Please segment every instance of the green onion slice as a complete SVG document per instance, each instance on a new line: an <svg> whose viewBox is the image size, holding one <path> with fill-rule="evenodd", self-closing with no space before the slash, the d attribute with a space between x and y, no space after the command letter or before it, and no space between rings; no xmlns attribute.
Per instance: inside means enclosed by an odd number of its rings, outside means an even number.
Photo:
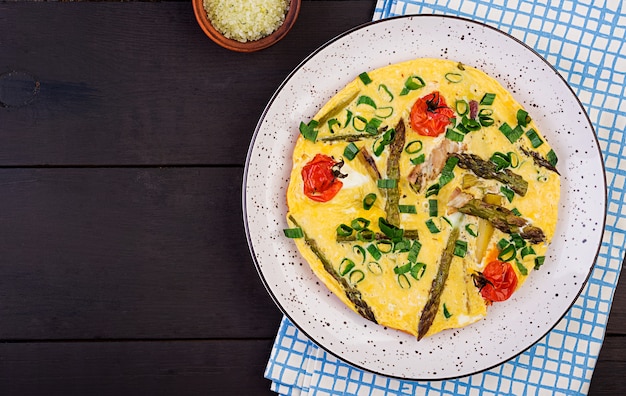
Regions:
<svg viewBox="0 0 626 396"><path fill-rule="evenodd" d="M467 252L468 244L466 241L460 240L455 241L455 245L453 253L454 255L462 258L465 257L465 256Z"/></svg>
<svg viewBox="0 0 626 396"><path fill-rule="evenodd" d="M419 241L415 240L414 240L409 251L408 258L409 262L415 263L421 249L422 245Z"/></svg>
<svg viewBox="0 0 626 396"><path fill-rule="evenodd" d="M353 233L353 229L349 226L345 224L340 224L337 228L336 230L337 236L345 237L349 236Z"/></svg>
<svg viewBox="0 0 626 396"><path fill-rule="evenodd" d="M351 226L353 229L358 231L366 229L369 225L370 224L370 220L360 217L355 219L351 221Z"/></svg>
<svg viewBox="0 0 626 396"><path fill-rule="evenodd" d="M359 269L355 269L357 270L352 271L348 277L349 282L353 284L359 283L360 282L364 280L365 276L364 272Z"/></svg>
<svg viewBox="0 0 626 396"><path fill-rule="evenodd" d="M443 313L445 318L447 319L451 317L452 315L448 310L446 305L444 302L443 307Z"/></svg>
<svg viewBox="0 0 626 396"><path fill-rule="evenodd" d="M352 142L345 147L344 152L344 157L348 159L349 160L353 160L359 152L359 148Z"/></svg>
<svg viewBox="0 0 626 396"><path fill-rule="evenodd" d="M445 76L446 80L447 80L452 83L458 83L462 81L464 76L459 73L448 72L450 73L446 73Z"/></svg>
<svg viewBox="0 0 626 396"><path fill-rule="evenodd" d="M499 171L510 166L511 166L511 159L509 155L510 154L505 154L500 152L496 152L490 157L490 161L494 163L496 166L496 171Z"/></svg>
<svg viewBox="0 0 626 396"><path fill-rule="evenodd" d="M470 118L466 116L462 116L462 125L470 131L475 131L480 129L481 128L481 124L477 121L474 119Z"/></svg>
<svg viewBox="0 0 626 396"><path fill-rule="evenodd" d="M413 140L406 145L404 151L408 154L415 154L422 150L423 146L423 145L422 141L418 140Z"/></svg>
<svg viewBox="0 0 626 396"><path fill-rule="evenodd" d="M432 217L437 217L438 215L438 203L437 199L430 199L428 200L429 208L429 216Z"/></svg>
<svg viewBox="0 0 626 396"><path fill-rule="evenodd" d="M383 138L379 138L374 141L374 142L372 146L372 150L374 154L378 157L382 154L386 145Z"/></svg>
<svg viewBox="0 0 626 396"><path fill-rule="evenodd" d="M544 264L545 260L545 256L537 256L535 259L534 269L537 270Z"/></svg>
<svg viewBox="0 0 626 396"><path fill-rule="evenodd" d="M363 207L365 210L369 210L374 204L377 198L376 194L372 193L370 193L366 195L363 200Z"/></svg>
<svg viewBox="0 0 626 396"><path fill-rule="evenodd" d="M372 82L372 81L367 72L362 72L364 73L359 74L359 76L358 76L365 86L366 85L367 85Z"/></svg>
<svg viewBox="0 0 626 396"><path fill-rule="evenodd" d="M505 247L509 245L509 241L507 241L507 240L503 238L498 241L497 245L499 249L499 250L503 250Z"/></svg>
<svg viewBox="0 0 626 396"><path fill-rule="evenodd" d="M441 173L439 180L439 186L440 188L451 181L454 177L453 171L459 161L458 157L453 156L448 158Z"/></svg>
<svg viewBox="0 0 626 396"><path fill-rule="evenodd" d="M393 107L389 106L384 106L386 107L379 107L374 113L376 116L384 119L389 117L393 114L394 110Z"/></svg>
<svg viewBox="0 0 626 396"><path fill-rule="evenodd" d="M330 133L334 133L337 131L333 128L336 126L339 128L341 127L341 123L335 118L331 118L327 123Z"/></svg>
<svg viewBox="0 0 626 396"><path fill-rule="evenodd" d="M420 280L424 274L426 269L426 264L422 263L417 263L411 267L410 272L411 276L416 280Z"/></svg>
<svg viewBox="0 0 626 396"><path fill-rule="evenodd" d="M400 266L398 266L394 267L394 273L398 275L403 274L404 274L410 271L412 265L410 262Z"/></svg>
<svg viewBox="0 0 626 396"><path fill-rule="evenodd" d="M531 128L526 133L526 135L530 141L531 144L533 148L536 148L543 144L543 141L535 130Z"/></svg>
<svg viewBox="0 0 626 396"><path fill-rule="evenodd" d="M318 132L316 128L317 128L319 124L317 120L312 120L307 124L303 123L305 122L300 122L299 129L300 132L304 138L313 142L315 142L317 137Z"/></svg>
<svg viewBox="0 0 626 396"><path fill-rule="evenodd" d="M378 134L378 129L382 123L382 120L381 120L377 118L372 118L366 125L364 130L369 134L374 135Z"/></svg>
<svg viewBox="0 0 626 396"><path fill-rule="evenodd" d="M381 256L382 258L382 254L381 252L375 244L371 244L367 246L367 250L370 254L375 260L380 260Z"/></svg>
<svg viewBox="0 0 626 396"><path fill-rule="evenodd" d="M402 253L409 252L411 248L411 241L408 239L402 239L400 240L395 242L394 244L393 251Z"/></svg>
<svg viewBox="0 0 626 396"><path fill-rule="evenodd" d="M477 228L475 231L476 226L472 224L467 224L465 227L466 232L473 237L477 237L478 235Z"/></svg>
<svg viewBox="0 0 626 396"><path fill-rule="evenodd" d="M410 162L414 165L418 165L425 162L425 154L422 154L417 157L411 159Z"/></svg>
<svg viewBox="0 0 626 396"><path fill-rule="evenodd" d="M554 166L558 163L558 159L555 152L551 149L547 154L546 157L547 161Z"/></svg>
<svg viewBox="0 0 626 396"><path fill-rule="evenodd" d="M492 117L488 116L479 116L479 122L481 126L486 127L493 125L495 121L494 120Z"/></svg>
<svg viewBox="0 0 626 396"><path fill-rule="evenodd" d="M458 114L462 116L467 114L469 111L469 105L467 101L460 99L455 101L455 109Z"/></svg>
<svg viewBox="0 0 626 396"><path fill-rule="evenodd" d="M388 237L394 242L400 241L403 238L404 230L391 224L385 219L383 217L379 217L379 223L378 221L379 228L383 234L384 234Z"/></svg>
<svg viewBox="0 0 626 396"><path fill-rule="evenodd" d="M520 252L520 255L522 259L530 255L535 255L536 253L532 247L533 246L527 245L522 248Z"/></svg>
<svg viewBox="0 0 626 396"><path fill-rule="evenodd" d="M357 240L361 241L362 242L371 242L375 240L376 236L374 232L372 230L368 229L362 229L364 230L357 231Z"/></svg>
<svg viewBox="0 0 626 396"><path fill-rule="evenodd" d="M415 205L398 205L399 212L402 213L412 214L416 214L417 212Z"/></svg>
<svg viewBox="0 0 626 396"><path fill-rule="evenodd" d="M499 129L511 143L515 143L523 134L524 133L522 128L518 125L514 128L511 128L506 122L501 125Z"/></svg>
<svg viewBox="0 0 626 396"><path fill-rule="evenodd" d="M512 212L516 215L518 216L522 216L521 212L516 208L512 208L511 211Z"/></svg>
<svg viewBox="0 0 626 396"><path fill-rule="evenodd" d="M415 75L411 75L413 76L408 77L404 84L404 87L401 92L400 95L401 96L407 95L410 91L419 89L424 87L425 86L425 82L424 81L421 77Z"/></svg>
<svg viewBox="0 0 626 396"><path fill-rule="evenodd" d="M344 258L341 262L338 269L339 273L341 276L345 276L347 274L355 267L355 263L351 260L348 258Z"/></svg>
<svg viewBox="0 0 626 396"><path fill-rule="evenodd" d="M428 188L425 193L425 197L428 197L434 195L438 195L440 188L440 186L437 182L429 187Z"/></svg>
<svg viewBox="0 0 626 396"><path fill-rule="evenodd" d="M501 186L500 188L500 192L506 197L509 202L513 202L512 201L514 198L515 192L507 187L505 186Z"/></svg>
<svg viewBox="0 0 626 396"><path fill-rule="evenodd" d="M283 230L284 234L287 238L291 238L295 239L299 238L303 238L304 236L302 229L298 227L294 227L296 228L288 228Z"/></svg>
<svg viewBox="0 0 626 396"><path fill-rule="evenodd" d="M526 276L528 275L528 271L527 269L520 261L516 259L515 262L519 272L520 272L521 275Z"/></svg>
<svg viewBox="0 0 626 396"><path fill-rule="evenodd" d="M361 104L364 104L372 107L376 110L377 106L375 102L371 97L365 95L361 95L357 100L357 106Z"/></svg>
<svg viewBox="0 0 626 396"><path fill-rule="evenodd" d="M520 234L516 233L512 233L511 236L511 241L518 250L526 245L526 241L522 238Z"/></svg>
<svg viewBox="0 0 626 396"><path fill-rule="evenodd" d="M461 142L464 140L465 134L457 132L454 129L448 128L445 134L445 138L455 142Z"/></svg>
<svg viewBox="0 0 626 396"><path fill-rule="evenodd" d="M359 131L360 132L364 131L368 124L367 119L362 116L358 115L352 118L352 124L355 130Z"/></svg>
<svg viewBox="0 0 626 396"><path fill-rule="evenodd" d="M356 245L353 247L353 251L357 256L361 256L362 258L362 263L364 263L366 258L366 253L365 249L361 246L360 245Z"/></svg>
<svg viewBox="0 0 626 396"><path fill-rule="evenodd" d="M519 109L517 112L516 117L519 125L523 127L526 127L531 120L529 113L522 109Z"/></svg>
<svg viewBox="0 0 626 396"><path fill-rule="evenodd" d="M387 102L391 102L394 98L394 96L390 91L386 85L382 84L381 83L378 87L378 91L384 98Z"/></svg>
<svg viewBox="0 0 626 396"><path fill-rule="evenodd" d="M381 275L383 272L383 270L380 264L376 262L369 262L366 267L367 267L368 271L375 275Z"/></svg>
<svg viewBox="0 0 626 396"><path fill-rule="evenodd" d="M495 93L485 93L480 102L480 105L492 105L495 99L496 95Z"/></svg>
<svg viewBox="0 0 626 396"><path fill-rule="evenodd" d="M411 284L409 280L405 274L399 274L397 280L399 284L402 289L409 289L411 286Z"/></svg>
<svg viewBox="0 0 626 396"><path fill-rule="evenodd" d="M378 250L382 253L390 253L393 249L393 242L385 240L381 240L376 242L376 246Z"/></svg>
<svg viewBox="0 0 626 396"><path fill-rule="evenodd" d="M498 256L498 259L505 262L510 261L516 256L516 250L514 245L513 244L509 244L502 250L501 250Z"/></svg>
<svg viewBox="0 0 626 396"><path fill-rule="evenodd" d="M439 228L437 227L432 219L428 219L425 224L431 233L435 234L440 232Z"/></svg>

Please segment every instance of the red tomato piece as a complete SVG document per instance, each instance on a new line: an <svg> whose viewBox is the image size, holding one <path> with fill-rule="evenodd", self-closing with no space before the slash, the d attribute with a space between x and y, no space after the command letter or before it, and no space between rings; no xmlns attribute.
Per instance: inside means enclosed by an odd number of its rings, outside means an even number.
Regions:
<svg viewBox="0 0 626 396"><path fill-rule="evenodd" d="M311 199L318 202L326 202L332 199L339 191L344 184L337 178L337 174L332 168L339 163L327 155L317 154L313 159L303 167L301 173L304 183L304 194Z"/></svg>
<svg viewBox="0 0 626 396"><path fill-rule="evenodd" d="M448 124L450 124L450 118L454 118L454 111L447 105L443 96L436 90L431 93L418 99L411 108L410 117L411 128L421 135L426 136L437 136L444 132Z"/></svg>
<svg viewBox="0 0 626 396"><path fill-rule="evenodd" d="M486 281L480 291L482 296L487 300L493 302L498 302L507 300L512 295L516 288L518 280L515 271L510 263L496 260L491 262L487 265L482 273L482 276Z"/></svg>

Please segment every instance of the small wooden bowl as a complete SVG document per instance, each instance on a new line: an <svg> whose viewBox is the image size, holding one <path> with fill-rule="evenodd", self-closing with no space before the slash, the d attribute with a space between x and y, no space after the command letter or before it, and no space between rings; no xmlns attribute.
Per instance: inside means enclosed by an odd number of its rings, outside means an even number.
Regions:
<svg viewBox="0 0 626 396"><path fill-rule="evenodd" d="M206 35L217 44L227 49L239 52L252 52L264 49L280 41L292 28L298 16L301 4L301 0L290 0L288 11L282 24L278 29L271 34L255 41L241 42L227 38L214 27L211 23L204 8L203 0L192 0L195 16L200 26Z"/></svg>

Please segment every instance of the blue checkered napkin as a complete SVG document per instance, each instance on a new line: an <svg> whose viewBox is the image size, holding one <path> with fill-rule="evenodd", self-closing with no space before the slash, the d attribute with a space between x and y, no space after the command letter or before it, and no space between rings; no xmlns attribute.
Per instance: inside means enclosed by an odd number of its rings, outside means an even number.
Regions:
<svg viewBox="0 0 626 396"><path fill-rule="evenodd" d="M512 35L533 48L557 69L566 79L585 107L596 131L604 157L608 187L608 204L607 221L599 256L588 283L574 305L556 327L539 342L523 354L489 371L463 378L445 381L421 382L392 379L355 368L326 353L302 334L285 318L282 322L264 375L272 381L272 390L283 395L400 395L417 394L440 395L477 394L494 395L557 394L565 395L586 394L603 340L607 321L626 246L626 200L625 193L626 165L626 42L626 11L621 0L596 1L500 0L378 0L373 19L410 14L440 14L464 17L488 24Z"/></svg>

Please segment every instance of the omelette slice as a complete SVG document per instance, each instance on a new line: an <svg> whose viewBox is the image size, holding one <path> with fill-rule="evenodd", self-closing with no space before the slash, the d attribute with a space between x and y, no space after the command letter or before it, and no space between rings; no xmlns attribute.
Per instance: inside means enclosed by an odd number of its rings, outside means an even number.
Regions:
<svg viewBox="0 0 626 396"><path fill-rule="evenodd" d="M421 58L362 73L330 99L311 120L303 120L293 154L293 164L287 194L289 228L284 229L318 278L344 303L358 314L378 324L410 333L420 339L447 329L463 327L484 318L490 305L508 299L543 262L556 227L560 186L556 155L535 125L531 115L494 79L478 69L449 60Z"/></svg>

